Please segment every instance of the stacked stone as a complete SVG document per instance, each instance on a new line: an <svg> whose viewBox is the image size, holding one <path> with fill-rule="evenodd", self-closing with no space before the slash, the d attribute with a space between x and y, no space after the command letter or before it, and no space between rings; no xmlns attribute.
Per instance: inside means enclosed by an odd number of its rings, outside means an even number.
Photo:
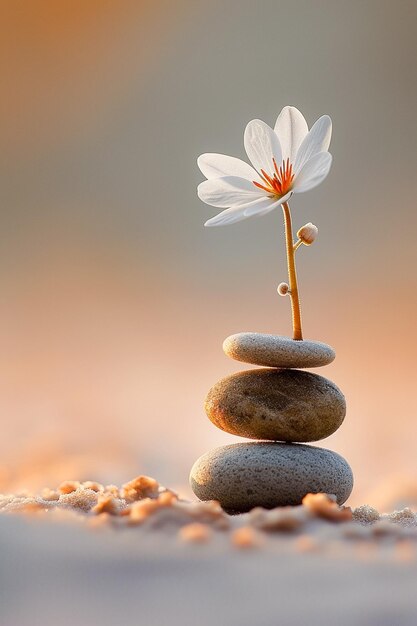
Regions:
<svg viewBox="0 0 417 626"><path fill-rule="evenodd" d="M218 500L223 508L230 513L245 512L257 506L268 508L290 505L299 505L307 493L325 493L334 495L339 504L343 504L350 495L353 485L353 474L348 464L340 455L326 449L302 444L323 439L336 431L345 419L346 407L344 395L333 382L319 375L300 370L327 365L335 359L335 353L331 347L321 342L309 341L297 341L284 337L255 333L240 333L228 337L223 344L224 353L233 359L263 367L233 374L221 380L210 389L205 402L206 413L215 426L229 433L258 441L232 444L212 450L198 459L191 470L190 482L195 495L202 500Z"/></svg>

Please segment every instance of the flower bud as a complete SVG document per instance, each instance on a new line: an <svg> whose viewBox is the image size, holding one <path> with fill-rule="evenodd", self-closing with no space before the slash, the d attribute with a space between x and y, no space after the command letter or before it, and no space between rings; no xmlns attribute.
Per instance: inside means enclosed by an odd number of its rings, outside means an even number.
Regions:
<svg viewBox="0 0 417 626"><path fill-rule="evenodd" d="M283 282L279 284L277 288L277 291L280 296L284 296L288 294L289 292L289 286L287 283Z"/></svg>
<svg viewBox="0 0 417 626"><path fill-rule="evenodd" d="M318 229L315 225L310 222L303 226L297 233L298 238L301 240L304 245L311 245L314 241L318 233Z"/></svg>

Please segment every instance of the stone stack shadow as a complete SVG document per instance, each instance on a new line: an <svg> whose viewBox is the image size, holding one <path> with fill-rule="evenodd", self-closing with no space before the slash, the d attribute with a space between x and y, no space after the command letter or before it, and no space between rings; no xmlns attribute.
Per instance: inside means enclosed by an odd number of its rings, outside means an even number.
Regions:
<svg viewBox="0 0 417 626"><path fill-rule="evenodd" d="M190 483L195 495L202 500L218 500L223 508L230 513L245 512L257 506L268 508L290 505L299 505L307 493L327 493L335 496L338 503L343 504L350 495L353 485L353 475L348 463L338 454L323 448L303 444L328 437L340 427L346 414L345 398L337 386L327 378L300 369L323 366L333 361L336 355L331 347L321 342L297 341L284 337L254 333L239 333L226 339L223 345L224 352L233 359L262 367L233 374L217 382L208 393L205 404L206 413L214 425L226 432L257 441L237 443L214 449L199 458L191 470Z"/></svg>

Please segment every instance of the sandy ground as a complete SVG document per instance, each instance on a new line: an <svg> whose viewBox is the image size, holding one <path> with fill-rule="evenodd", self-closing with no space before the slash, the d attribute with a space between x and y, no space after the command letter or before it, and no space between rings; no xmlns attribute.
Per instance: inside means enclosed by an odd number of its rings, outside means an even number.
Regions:
<svg viewBox="0 0 417 626"><path fill-rule="evenodd" d="M338 625L413 626L417 623L417 517L409 509L379 518L375 510L340 508L323 496L312 498L300 507L228 517L214 504L203 505L179 501L169 492L145 483L148 495L131 487L113 493L112 497L81 485L65 486L63 491L47 492L50 504L40 496L30 497L0 496L0 538L1 546L0 577L0 623L5 626L96 626L109 626L132 623L147 626L183 625L258 626Z"/></svg>

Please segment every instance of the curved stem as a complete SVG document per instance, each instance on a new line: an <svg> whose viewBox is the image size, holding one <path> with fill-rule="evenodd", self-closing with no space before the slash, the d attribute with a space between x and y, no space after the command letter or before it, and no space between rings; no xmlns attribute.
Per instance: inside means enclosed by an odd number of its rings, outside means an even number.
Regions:
<svg viewBox="0 0 417 626"><path fill-rule="evenodd" d="M295 254L292 229L292 224L290 208L287 201L282 204L284 216L285 229L288 272L290 292L292 312L293 330L293 340L302 340L303 338L302 334L301 317L296 270L295 259Z"/></svg>

